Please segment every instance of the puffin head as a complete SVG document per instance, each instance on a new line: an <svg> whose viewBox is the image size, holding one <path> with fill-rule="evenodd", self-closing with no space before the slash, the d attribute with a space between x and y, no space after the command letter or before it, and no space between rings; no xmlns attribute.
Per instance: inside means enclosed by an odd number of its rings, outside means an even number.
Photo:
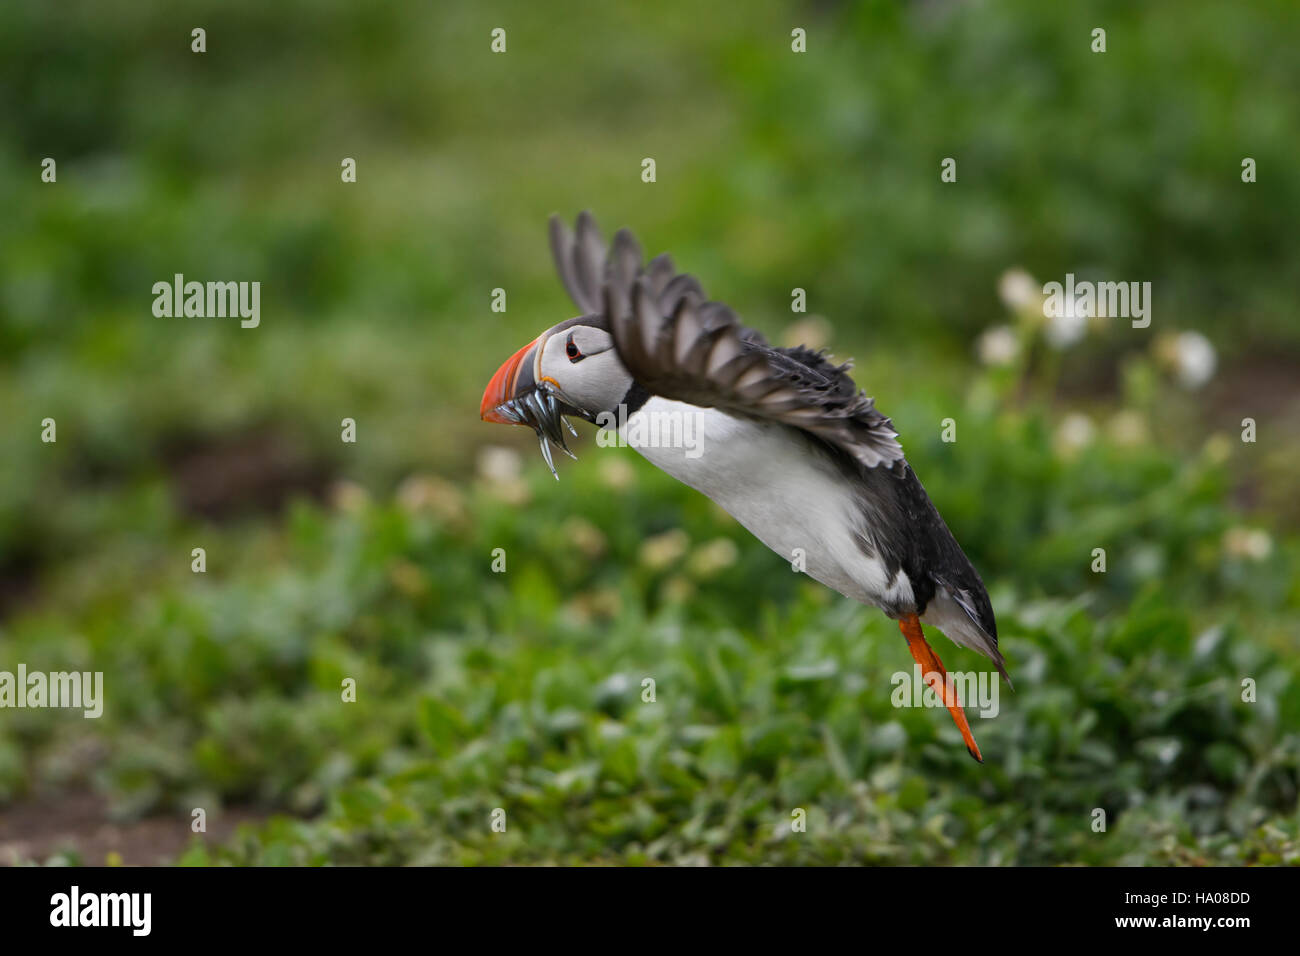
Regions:
<svg viewBox="0 0 1300 956"><path fill-rule="evenodd" d="M550 328L506 360L490 380L480 404L481 419L502 424L527 425L536 430L544 457L555 474L548 441L573 458L565 442L562 425L576 436L564 415L573 415L595 423L603 412L615 413L634 381L620 360L605 316L587 315L567 320Z"/></svg>

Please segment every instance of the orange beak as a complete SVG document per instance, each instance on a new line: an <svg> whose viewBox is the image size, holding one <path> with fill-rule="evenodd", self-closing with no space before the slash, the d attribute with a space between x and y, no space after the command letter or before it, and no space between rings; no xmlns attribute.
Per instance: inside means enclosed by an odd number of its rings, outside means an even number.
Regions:
<svg viewBox="0 0 1300 956"><path fill-rule="evenodd" d="M521 422L506 417L497 412L497 408L514 397L519 371L525 359L537 342L536 338L516 352L498 369L489 382L483 395L480 410L481 420L503 424L521 424Z"/></svg>

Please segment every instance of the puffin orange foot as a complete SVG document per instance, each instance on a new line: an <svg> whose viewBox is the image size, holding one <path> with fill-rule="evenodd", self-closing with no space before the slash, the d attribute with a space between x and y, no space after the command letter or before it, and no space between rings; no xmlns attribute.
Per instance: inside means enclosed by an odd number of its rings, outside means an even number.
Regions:
<svg viewBox="0 0 1300 956"><path fill-rule="evenodd" d="M976 761L983 762L981 753L970 729L965 713L957 699L955 691L947 682L947 673L938 656L925 640L919 618L915 613L898 619L899 628L906 640L912 656L921 669L923 679L939 696L950 713L965 742L967 750Z"/></svg>

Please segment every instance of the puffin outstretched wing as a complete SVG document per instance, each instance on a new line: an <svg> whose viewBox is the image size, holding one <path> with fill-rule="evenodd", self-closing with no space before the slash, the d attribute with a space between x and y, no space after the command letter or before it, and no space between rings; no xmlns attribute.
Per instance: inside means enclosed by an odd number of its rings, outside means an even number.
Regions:
<svg viewBox="0 0 1300 956"><path fill-rule="evenodd" d="M821 353L800 346L791 349L773 348L759 333L742 325L734 311L723 303L708 300L695 277L677 272L666 253L643 267L641 247L629 230L619 230L608 253L593 218L584 210L572 234L556 216L551 218L551 245L558 272L572 299L587 314L605 318L619 356L634 379L653 394L699 406L721 408L731 413L799 428L838 448L868 469L905 459L892 424L857 387L848 373L849 365L834 365Z"/></svg>

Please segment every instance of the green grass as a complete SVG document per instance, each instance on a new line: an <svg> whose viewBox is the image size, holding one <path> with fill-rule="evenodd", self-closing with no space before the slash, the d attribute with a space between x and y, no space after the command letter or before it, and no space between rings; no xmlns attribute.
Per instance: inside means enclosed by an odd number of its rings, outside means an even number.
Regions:
<svg viewBox="0 0 1300 956"><path fill-rule="evenodd" d="M30 766L60 766L59 751L89 732L107 756L91 776L124 815L245 803L292 813L219 849L193 849L186 862L760 862L989 863L1268 862L1296 859L1294 803L1300 756L1293 645L1295 540L1280 542L1274 566L1243 568L1222 552L1221 467L1206 462L1154 472L1156 455L1096 448L1094 469L1041 462L1055 481L996 467L1003 455L1027 464L1041 421L967 418L971 438L912 456L957 529L969 523L957 487L986 503L1000 486L1020 507L997 514L1006 553L991 547L983 557L1017 691L1003 694L997 719L974 721L987 763L973 764L943 711L892 708L890 675L911 665L892 623L797 575L702 498L636 461L630 486L610 486L610 461L633 452L589 447L557 484L530 458L525 482L412 480L393 502L343 493L336 509L296 504L281 530L207 528L177 538L174 559L141 590L138 580L83 585L82 605L22 616L8 633L0 663L50 669L81 659L106 672L109 712L95 724L32 710L7 723L0 786L21 793ZM198 583L180 539L207 546L210 572ZM1138 483L1166 505L1143 518L1127 492ZM1088 573L1092 540L1106 540L1112 565L1105 575ZM1121 501L1131 526L1088 537L1114 510ZM972 652L947 648L950 669L983 669ZM1039 522L1057 508L1065 531L1044 535ZM794 809L808 811L807 833L789 832ZM1153 528L1171 552L1143 552ZM1241 679L1257 682L1257 701L1242 703ZM344 677L357 681L356 703L341 700ZM1090 829L1096 807L1109 815L1105 834ZM494 809L506 811L506 833L489 828ZM505 573L491 570L495 548L506 552ZM644 678L655 680L655 702L642 701Z"/></svg>

